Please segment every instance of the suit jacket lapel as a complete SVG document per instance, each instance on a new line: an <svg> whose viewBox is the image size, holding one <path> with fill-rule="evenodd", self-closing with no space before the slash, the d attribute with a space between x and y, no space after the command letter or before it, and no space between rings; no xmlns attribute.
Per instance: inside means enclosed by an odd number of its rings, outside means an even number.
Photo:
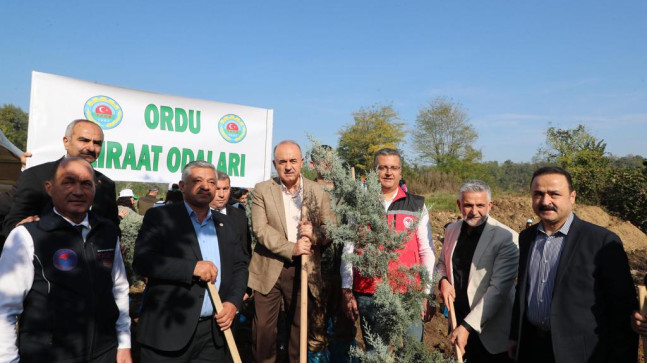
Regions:
<svg viewBox="0 0 647 363"><path fill-rule="evenodd" d="M285 211L283 201L282 190L279 179L275 177L274 182L271 186L271 192L274 203L272 204L276 207L275 215L278 215L284 233L287 237L287 229Z"/></svg>
<svg viewBox="0 0 647 363"><path fill-rule="evenodd" d="M528 239L527 243L520 238L519 242L520 256L520 267L523 262L524 270L522 275L518 276L519 282L519 293L520 309L522 320L525 313L525 309L527 304L527 289L526 289L528 278L528 271L533 248L536 240L538 224L529 227L529 231L526 235ZM521 261L522 257L526 260Z"/></svg>
<svg viewBox="0 0 647 363"><path fill-rule="evenodd" d="M178 210L182 216L177 220L177 223L184 224L179 227L178 231L191 231L188 233L186 233L190 246L198 260L203 260L196 233L190 216L188 212L184 203L178 203L172 206L177 205Z"/></svg>
<svg viewBox="0 0 647 363"><path fill-rule="evenodd" d="M448 253L444 256L445 260L445 265L449 266L449 270L446 276L451 284L454 285L453 274L453 254L455 250L458 240L463 222L460 222L455 228L448 230L447 237L445 243L448 243Z"/></svg>
<svg viewBox="0 0 647 363"><path fill-rule="evenodd" d="M563 278L572 258L577 250L577 246L580 242L579 235L580 220L575 215L568 233L565 237L563 243L562 250L556 274L553 291L553 297L555 292L560 284L560 280Z"/></svg>

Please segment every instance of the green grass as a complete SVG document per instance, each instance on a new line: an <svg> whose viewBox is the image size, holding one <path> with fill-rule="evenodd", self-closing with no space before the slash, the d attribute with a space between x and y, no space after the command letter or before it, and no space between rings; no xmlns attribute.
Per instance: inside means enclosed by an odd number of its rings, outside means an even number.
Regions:
<svg viewBox="0 0 647 363"><path fill-rule="evenodd" d="M455 193L434 193L425 195L425 204L429 210L439 210L455 212L457 211L456 201L457 197Z"/></svg>

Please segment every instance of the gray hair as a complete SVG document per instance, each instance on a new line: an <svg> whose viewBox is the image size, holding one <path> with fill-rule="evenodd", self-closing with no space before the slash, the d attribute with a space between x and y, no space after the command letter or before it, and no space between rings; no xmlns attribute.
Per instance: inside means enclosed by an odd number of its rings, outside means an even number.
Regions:
<svg viewBox="0 0 647 363"><path fill-rule="evenodd" d="M230 182L230 178L228 174L222 171L218 170L216 170L216 179L222 181L222 180L226 180Z"/></svg>
<svg viewBox="0 0 647 363"><path fill-rule="evenodd" d="M473 179L467 181L460 187L458 196L460 201L462 198L462 194L465 192L480 192L484 191L487 192L487 198L488 202L491 201L491 190L489 186L482 180Z"/></svg>
<svg viewBox="0 0 647 363"><path fill-rule="evenodd" d="M81 123L85 122L90 123L94 125L100 129L103 134L103 131L100 126L96 123L92 121L85 119L75 119L67 125L65 132L65 136L69 139L71 139L74 127L78 124Z"/></svg>
<svg viewBox="0 0 647 363"><path fill-rule="evenodd" d="M280 142L274 147L273 152L274 158L275 160L276 150L280 145L289 144L296 146L299 150L299 152L302 156L302 151L300 145L295 141L291 140L287 139L289 140L284 140Z"/></svg>
<svg viewBox="0 0 647 363"><path fill-rule="evenodd" d="M213 164L206 161L201 160L198 160L190 162L183 168L182 173L182 179L181 179L185 184L186 182L191 170L194 168L209 168L213 170L215 174L216 173L216 169L214 165Z"/></svg>
<svg viewBox="0 0 647 363"><path fill-rule="evenodd" d="M402 162L402 158L399 151L395 149L391 148L383 148L376 152L374 156L373 165L374 168L377 168L377 160L378 156L389 156L394 155L398 157L400 161L400 163Z"/></svg>

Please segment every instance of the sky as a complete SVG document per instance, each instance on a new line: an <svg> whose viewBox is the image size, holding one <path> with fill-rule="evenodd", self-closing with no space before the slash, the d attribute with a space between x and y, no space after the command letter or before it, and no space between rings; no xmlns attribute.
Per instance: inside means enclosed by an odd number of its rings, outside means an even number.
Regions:
<svg viewBox="0 0 647 363"><path fill-rule="evenodd" d="M530 161L544 141L547 127L574 128L583 123L594 136L607 142L607 151L618 156L632 154L647 157L647 1L340 1L332 0L320 1L113 1L107 2L2 0L0 6L0 104L14 104L28 112L32 70L145 91L274 109L274 142L290 138L307 145L307 134L312 134L323 144L338 146L339 131L353 122L352 112L373 106L392 105L406 126L407 135L414 133L418 111L436 97L445 97L461 105L480 136L473 147L482 150L484 161ZM410 137L404 147L406 157L415 159Z"/></svg>

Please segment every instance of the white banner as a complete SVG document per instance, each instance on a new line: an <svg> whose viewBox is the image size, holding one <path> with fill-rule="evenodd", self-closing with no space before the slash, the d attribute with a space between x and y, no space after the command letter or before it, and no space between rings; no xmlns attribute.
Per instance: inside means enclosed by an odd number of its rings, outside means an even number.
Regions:
<svg viewBox="0 0 647 363"><path fill-rule="evenodd" d="M255 183L270 178L272 143L273 110L140 91L79 80L71 78L33 71L30 106L27 149L34 155L28 161L28 167L57 159L65 154L62 140L67 124L75 119L86 118L100 125L104 133L104 142L102 151L94 166L113 180L168 183L180 181L182 166L193 160L206 160L212 162L218 169L230 175L232 186L253 187Z"/></svg>

